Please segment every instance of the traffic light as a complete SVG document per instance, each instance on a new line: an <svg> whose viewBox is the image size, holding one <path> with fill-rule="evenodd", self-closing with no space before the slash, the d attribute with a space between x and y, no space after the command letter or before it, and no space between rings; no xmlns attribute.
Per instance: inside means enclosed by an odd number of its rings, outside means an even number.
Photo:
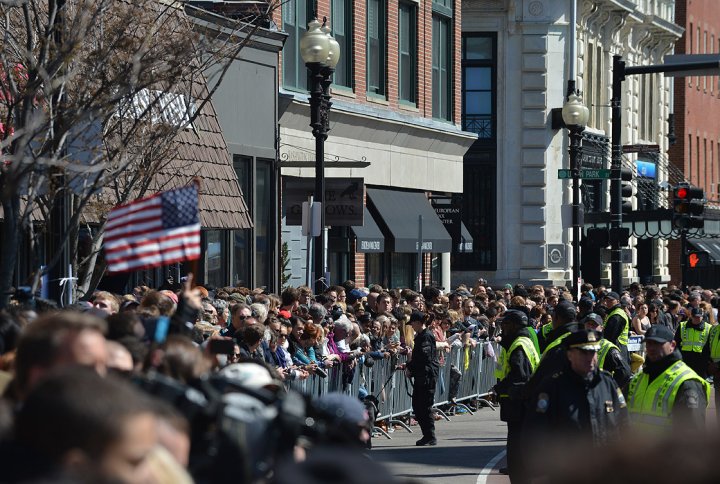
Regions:
<svg viewBox="0 0 720 484"><path fill-rule="evenodd" d="M679 229L704 228L704 220L702 216L705 204L704 199L704 189L696 187L687 184L682 184L675 187L673 191L673 226Z"/></svg>
<svg viewBox="0 0 720 484"><path fill-rule="evenodd" d="M704 251L692 251L687 254L687 258L686 263L688 268L692 269L710 267L710 260L709 253Z"/></svg>
<svg viewBox="0 0 720 484"><path fill-rule="evenodd" d="M624 214L632 212L633 209L632 204L633 189L632 186L633 172L631 169L623 167L620 172L621 176L621 209Z"/></svg>

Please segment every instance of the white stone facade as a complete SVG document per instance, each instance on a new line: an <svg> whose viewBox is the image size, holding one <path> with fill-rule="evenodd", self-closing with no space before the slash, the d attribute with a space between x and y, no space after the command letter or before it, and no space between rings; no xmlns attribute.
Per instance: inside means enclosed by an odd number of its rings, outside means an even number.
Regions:
<svg viewBox="0 0 720 484"><path fill-rule="evenodd" d="M463 0L462 32L497 32L497 105L498 127L497 150L497 270L493 272L462 272L453 267L453 283L466 282L482 276L494 284L524 282L566 284L571 278L571 183L558 178L558 169L569 168L567 129L553 130L551 124L551 109L562 107L567 86L569 67L570 14L573 0ZM622 55L628 66L661 63L683 31L673 23L675 1L670 0L577 0L577 85L591 114L588 130L610 137L612 55ZM662 156L667 152L667 120L671 104L671 81L657 74L649 76L629 76L623 85L623 143L659 143ZM653 276L657 282L668 281L666 241L655 240ZM559 246L565 247L561 268L548 259L550 250ZM623 284L627 284L638 277L633 265L625 263ZM667 175L661 172L658 182ZM603 277L609 278L609 267Z"/></svg>

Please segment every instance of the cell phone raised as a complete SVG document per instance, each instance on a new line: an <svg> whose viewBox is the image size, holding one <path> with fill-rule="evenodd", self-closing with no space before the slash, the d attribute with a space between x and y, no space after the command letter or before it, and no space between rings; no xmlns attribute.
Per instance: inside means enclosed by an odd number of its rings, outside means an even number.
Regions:
<svg viewBox="0 0 720 484"><path fill-rule="evenodd" d="M208 351L214 354L225 354L230 355L234 354L235 341L228 339L213 339L208 342Z"/></svg>

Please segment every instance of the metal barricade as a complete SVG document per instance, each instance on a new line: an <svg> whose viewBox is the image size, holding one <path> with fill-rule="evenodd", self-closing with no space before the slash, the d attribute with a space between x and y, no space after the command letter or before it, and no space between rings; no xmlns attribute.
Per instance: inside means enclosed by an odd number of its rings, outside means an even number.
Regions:
<svg viewBox="0 0 720 484"><path fill-rule="evenodd" d="M340 391L359 398L362 392L376 397L378 409L377 421L387 421L389 425L398 425L412 433L406 422L398 418L412 413L412 383L402 371L396 371L397 365L407 363L407 355L396 355L391 358L375 360L373 366L365 366L360 359L355 367L353 377L347 382L343 373L347 371L344 364L327 369L328 375L325 379L317 375L312 375L306 380L287 382L287 387L315 398L334 391ZM454 347L445 356L445 365L439 369L442 376L438 378L434 408L449 421L447 413L454 414L459 407L472 414L474 405L488 406L494 410L494 406L487 398L496 382L494 371L496 364L493 354L497 355L498 347L497 343L480 342L474 347ZM391 438L383 429L375 428L389 438ZM453 385L455 378L460 378L455 389ZM438 408L448 406L448 412ZM492 345L492 351L488 351L487 345Z"/></svg>

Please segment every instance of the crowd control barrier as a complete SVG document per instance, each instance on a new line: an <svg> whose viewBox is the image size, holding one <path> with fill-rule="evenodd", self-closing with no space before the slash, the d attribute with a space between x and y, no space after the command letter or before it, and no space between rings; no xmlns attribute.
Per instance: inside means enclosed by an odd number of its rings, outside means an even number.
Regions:
<svg viewBox="0 0 720 484"><path fill-rule="evenodd" d="M365 362L367 355L356 360L352 369L347 364L327 369L328 376L311 375L308 379L288 382L287 387L315 398L330 392L341 392L362 398L368 395L375 397L378 410L376 422L385 421L390 425L398 425L412 433L405 421L399 418L412 412L412 381L397 367L407 362L407 355L395 355L390 358L375 360L371 363ZM495 371L498 347L496 343L480 342L475 346L458 347L454 345L449 353L445 353L444 363L441 367L436 389L434 406L440 415L447 419L460 408L469 413L481 406L486 406L495 410L494 406L487 398L496 382ZM376 428L381 434L391 438L382 428Z"/></svg>

